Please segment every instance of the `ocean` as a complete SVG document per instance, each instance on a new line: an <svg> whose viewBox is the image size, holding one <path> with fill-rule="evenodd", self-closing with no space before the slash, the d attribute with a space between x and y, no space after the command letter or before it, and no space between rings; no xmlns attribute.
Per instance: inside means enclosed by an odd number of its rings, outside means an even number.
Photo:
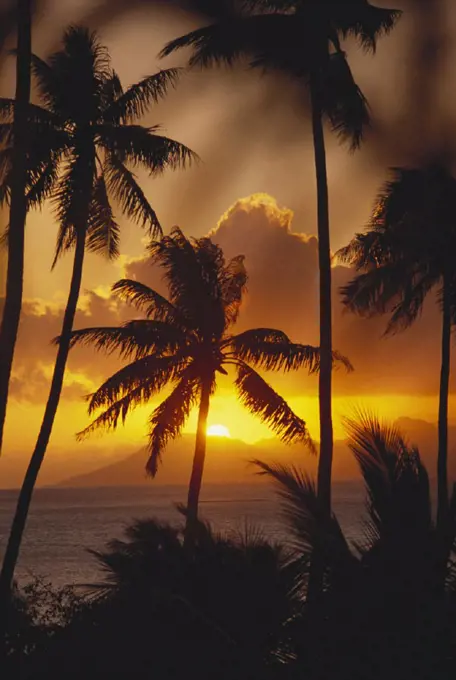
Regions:
<svg viewBox="0 0 456 680"><path fill-rule="evenodd" d="M34 496L16 574L19 584L39 576L58 586L100 582L102 576L93 557L88 553L87 549L102 549L110 539L122 537L124 528L134 519L155 518L173 523L179 523L181 519L174 504L185 501L186 491L184 486L152 486L138 487L71 489L37 489ZM202 518L211 522L215 528L228 532L242 531L251 526L261 529L266 536L286 543L288 539L287 528L280 515L280 506L271 487L266 484L249 485L209 485L203 487L200 509ZM359 483L346 482L334 484L333 503L335 512L347 536L354 539L359 535L363 514L363 494ZM4 550L17 496L16 491L0 491L0 558Z"/></svg>

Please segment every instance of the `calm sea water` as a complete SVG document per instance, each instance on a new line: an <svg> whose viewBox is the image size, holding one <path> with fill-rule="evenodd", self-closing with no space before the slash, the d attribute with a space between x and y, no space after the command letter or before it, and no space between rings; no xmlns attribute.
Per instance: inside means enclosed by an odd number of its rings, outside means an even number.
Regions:
<svg viewBox="0 0 456 680"><path fill-rule="evenodd" d="M102 549L109 540L122 536L124 528L134 519L151 517L178 523L181 519L174 504L185 500L186 487L150 487L135 488L61 489L38 489L35 493L18 566L17 577L22 582L34 576L44 577L56 585L96 582L101 576L96 563L87 552L87 548ZM287 541L287 530L280 516L280 506L268 485L209 486L205 487L202 494L201 513L204 519L210 520L217 529L232 531L242 530L251 525L262 529L264 534L276 540ZM334 505L335 511L347 535L354 538L359 532L363 509L363 498L360 486L354 483L338 483L334 489ZM14 491L0 491L0 557L3 553L17 495Z"/></svg>

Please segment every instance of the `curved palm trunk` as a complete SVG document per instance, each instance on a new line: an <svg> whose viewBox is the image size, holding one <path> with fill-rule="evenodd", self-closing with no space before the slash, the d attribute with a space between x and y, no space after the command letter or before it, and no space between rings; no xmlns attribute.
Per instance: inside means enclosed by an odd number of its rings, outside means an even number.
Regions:
<svg viewBox="0 0 456 680"><path fill-rule="evenodd" d="M447 463L448 451L448 404L450 369L451 323L451 302L450 287L444 276L443 283L443 302L442 325L441 362L439 403L438 430L438 460L437 464L438 492L437 524L442 529L447 519L449 507Z"/></svg>
<svg viewBox="0 0 456 680"><path fill-rule="evenodd" d="M331 478L333 451L332 398L332 318L331 295L331 266L329 220L329 204L327 178L325 143L321 109L317 87L313 76L310 83L312 110L312 123L316 173L318 213L318 231L320 314L320 362L319 385L320 449L318 465L318 495L329 514L331 508Z"/></svg>
<svg viewBox="0 0 456 680"><path fill-rule="evenodd" d="M210 403L210 397L212 380L212 376L203 378L197 428L195 450L192 471L189 486L187 506L187 513L185 533L185 541L187 542L192 540L198 516L198 506L204 468L207 438L207 422Z"/></svg>
<svg viewBox="0 0 456 680"><path fill-rule="evenodd" d="M4 606L10 594L12 582L34 489L51 434L62 389L65 370L70 347L71 336L81 284L85 247L85 229L77 238L72 277L69 294L62 327L61 339L58 350L52 381L43 419L37 442L28 467L18 499L16 509L0 576L0 607Z"/></svg>
<svg viewBox="0 0 456 680"><path fill-rule="evenodd" d="M18 26L16 75L16 102L13 126L13 142L14 148L12 172L10 219L8 243L8 260L6 282L6 294L0 330L0 453L1 453L10 379L21 312L23 289L25 229L27 208L26 201L26 182L27 118L31 84L31 15L30 0L17 0Z"/></svg>

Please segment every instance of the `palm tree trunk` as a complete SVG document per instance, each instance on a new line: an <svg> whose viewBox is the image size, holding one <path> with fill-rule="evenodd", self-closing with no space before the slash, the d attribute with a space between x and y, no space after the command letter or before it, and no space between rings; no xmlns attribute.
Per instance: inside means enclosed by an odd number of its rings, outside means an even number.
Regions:
<svg viewBox="0 0 456 680"><path fill-rule="evenodd" d="M318 496L329 514L331 508L331 480L333 449L332 396L332 317L331 294L331 264L329 222L329 204L327 180L325 141L322 118L322 110L315 76L312 76L310 85L312 109L312 122L317 188L318 222L319 282L320 304L320 359L319 392L320 442L320 452L318 464Z"/></svg>
<svg viewBox="0 0 456 680"><path fill-rule="evenodd" d="M72 276L67 304L65 311L61 336L52 381L43 419L36 445L27 470L19 496L0 576L0 607L6 608L6 603L10 595L13 578L34 489L51 434L62 389L65 370L70 347L70 342L81 284L85 247L85 230L81 230L77 237Z"/></svg>
<svg viewBox="0 0 456 680"><path fill-rule="evenodd" d="M201 396L198 419L196 438L195 450L188 494L185 540L190 542L194 535L194 531L198 516L198 506L204 468L207 438L207 422L210 403L210 397L212 380L212 376L210 375L203 379L202 383Z"/></svg>
<svg viewBox="0 0 456 680"><path fill-rule="evenodd" d="M451 300L450 287L444 275L443 282L443 298L441 358L440 388L438 426L438 460L437 465L438 493L437 526L443 528L447 518L449 508L447 462L448 452L448 404L450 369L451 322Z"/></svg>
<svg viewBox="0 0 456 680"><path fill-rule="evenodd" d="M17 0L17 27L16 98L13 127L13 155L8 248L8 260L6 282L6 295L0 329L0 454L2 449L4 427L6 415L9 385L21 312L23 289L25 226L27 209L26 192L27 162L26 164L28 104L30 100L31 78L31 15L30 0Z"/></svg>

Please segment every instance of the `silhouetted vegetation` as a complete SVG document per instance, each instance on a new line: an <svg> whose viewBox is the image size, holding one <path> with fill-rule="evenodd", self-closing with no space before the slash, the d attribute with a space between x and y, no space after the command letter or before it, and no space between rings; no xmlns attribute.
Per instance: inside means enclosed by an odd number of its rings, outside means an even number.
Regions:
<svg viewBox="0 0 456 680"><path fill-rule="evenodd" d="M153 102L157 102L175 82L179 72L173 69L147 77L124 91L118 76L112 67L108 51L93 33L82 27L70 27L64 35L62 48L46 62L36 55L32 56L32 69L42 106L30 105L27 113L28 139L26 178L26 208L40 207L47 199L52 202L59 227L54 263L64 254L74 248L74 258L69 293L62 324L62 331L49 392L41 426L20 493L0 576L0 602L8 597L34 488L48 445L61 395L74 320L81 287L85 251L99 253L111 260L119 255L120 228L110 202L115 201L123 214L146 229L151 238L162 233L160 222L137 181L132 168L143 167L153 176L184 165L196 156L187 147L158 133L158 128L148 128L135 124ZM1 200L9 201L14 181L11 151L14 147L14 99L0 99L0 118L5 121L1 128L4 147L1 153L2 169Z"/></svg>
<svg viewBox="0 0 456 680"><path fill-rule="evenodd" d="M391 313L385 334L391 334L410 327L421 313L426 298L432 291L437 292L437 300L442 312L441 366L438 424L439 431L438 454L438 520L443 526L447 520L449 499L447 465L448 449L448 408L450 364L451 330L456 318L455 298L456 280L453 255L456 244L456 228L454 220L456 181L446 168L437 166L419 169L395 169L391 180L385 184L375 204L366 232L356 235L349 245L338 252L339 257L360 273L342 289L342 299L348 309L364 316Z"/></svg>
<svg viewBox="0 0 456 680"><path fill-rule="evenodd" d="M241 58L247 59L251 67L282 72L309 90L312 115L312 126L317 192L317 225L320 281L320 337L321 359L319 379L320 452L318 467L318 492L325 501L327 512L331 512L331 482L333 447L332 397L332 306L329 207L326 153L323 123L328 121L333 131L354 150L360 146L365 127L369 125L370 117L367 101L354 79L346 54L341 45L343 39L353 35L365 50L374 51L378 39L393 28L400 15L399 11L375 7L365 0L347 3L323 2L303 2L299 0L245 0L228 4L229 9L214 23L169 42L160 54L164 56L186 47L192 48L189 66L208 66L221 63L232 65Z"/></svg>
<svg viewBox="0 0 456 680"><path fill-rule="evenodd" d="M124 422L133 407L148 403L155 394L172 384L172 391L153 412L149 420L149 434L147 472L154 477L166 444L181 433L193 408L197 406L199 411L193 467L189 487L187 509L187 526L196 520L206 452L207 424L211 395L215 392L217 374L227 374L230 368L236 371L234 386L242 404L269 426L285 443L302 442L313 448L305 423L272 388L255 369L286 372L304 367L312 374L320 369L320 349L311 346L293 343L282 331L269 328L251 329L236 335L230 333L238 318L248 277L241 255L226 263L221 249L208 238L188 240L179 228L173 228L172 234L150 244L151 264L158 264L163 270L169 294L168 299L140 282L125 279L114 284L113 291L123 299L136 305L146 317L115 328L105 327L90 328L73 331L71 345L84 343L108 353L118 351L122 359L135 359L112 376L89 398L89 413L105 409L79 436L83 437L99 428L115 429L120 419ZM344 364L349 371L352 367L346 358L334 351L332 360Z"/></svg>
<svg viewBox="0 0 456 680"><path fill-rule="evenodd" d="M127 529L125 539L112 541L104 552L92 552L104 573L103 582L85 587L82 597L74 597L68 589L53 593L41 585L31 587L26 599L16 598L13 633L9 642L10 666L16 677L46 678L60 672L63 677L176 677L189 669L199 677L291 677L359 679L450 678L456 669L456 573L454 568L456 525L456 493L452 495L450 510L451 522L446 538L446 558L442 562L441 537L432 518L428 478L417 449L408 445L400 431L362 413L357 420L346 420L349 446L359 465L366 493L364 528L357 541L347 540L335 514L328 518L313 480L298 468L257 462L260 472L271 477L281 498L285 520L290 532L287 546L274 545L253 528L240 535L218 535L207 525L199 521L190 551L184 541L185 529L152 520L138 521ZM306 600L310 558L317 553L324 568L324 585L316 602Z"/></svg>
<svg viewBox="0 0 456 680"><path fill-rule="evenodd" d="M107 51L95 34L80 26L66 29L61 48L46 60L31 54L31 0L17 0L16 97L0 99L0 203L9 206L7 291L0 333L0 450L23 293L25 223L27 212L50 201L59 227L55 261L74 247L72 276L44 418L19 497L0 577L0 669L7 678L44 680L50 678L200 678L344 680L448 680L456 674L456 486L450 492L447 470L451 330L456 320L455 230L454 223L456 184L439 140L435 164L395 169L376 201L367 229L337 253L357 274L341 291L344 305L359 315L390 314L386 334L406 329L420 316L426 297L435 293L442 312L442 328L438 434L438 500L434 519L428 475L416 446L409 444L402 432L363 412L345 422L349 447L357 462L366 493L362 529L354 540L347 536L331 506L332 426L332 371L336 361L351 370L350 361L332 349L331 253L324 122L355 151L371 118L368 104L351 71L343 41L354 37L365 50L374 51L379 38L393 29L401 12L374 6L366 0L348 2L289 0L172 0L213 22L165 45L160 56L190 47L189 66L202 66L246 60L254 68L285 73L309 92L316 174L320 287L320 348L293 342L280 330L265 328L234 332L248 278L242 254L227 262L220 247L207 238L191 239L176 227L166 236L134 173L139 166L153 176L188 164L196 155L183 145L138 122L178 81L179 69L162 70L124 90ZM73 345L86 343L109 354L116 351L126 363L89 397L89 413L101 412L79 437L100 428L115 429L135 407L146 404L165 388L171 391L151 414L146 469L154 477L168 441L180 434L194 406L199 410L192 474L181 526L172 526L154 519L138 521L127 528L124 539L111 541L103 551L91 551L104 577L99 583L58 589L40 580L18 587L13 578L32 496L57 413L69 351ZM251 527L242 534L218 534L197 515L204 467L208 413L218 374L236 371L234 384L241 402L287 443L301 441L314 448L305 423L260 375L261 370L288 371L303 368L319 375L320 453L316 480L299 467L255 461L257 472L271 479L281 500L287 538L281 546ZM168 297L133 279L121 279L111 289L122 300L136 306L143 316L120 326L73 329L86 252L91 251L112 259L119 255L120 231L114 208L147 230L151 263L163 268ZM426 80L429 92L438 55L434 49ZM424 42L428 48L438 44L434 22ZM38 103L29 103L33 75ZM412 92L412 101L419 101L421 88ZM10 27L0 29L1 41Z"/></svg>

